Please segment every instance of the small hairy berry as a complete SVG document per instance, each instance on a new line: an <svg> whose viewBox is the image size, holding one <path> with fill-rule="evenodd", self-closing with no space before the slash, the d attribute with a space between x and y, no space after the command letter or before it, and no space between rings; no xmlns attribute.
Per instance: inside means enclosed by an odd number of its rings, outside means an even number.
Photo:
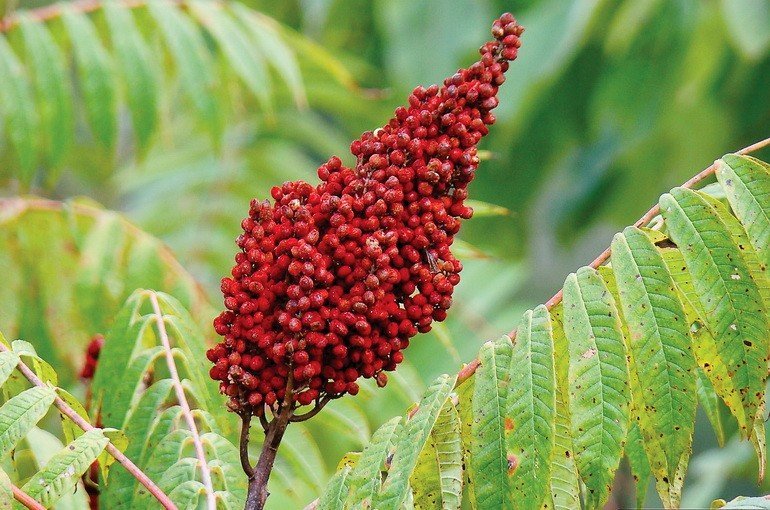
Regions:
<svg viewBox="0 0 770 510"><path fill-rule="evenodd" d="M445 319L462 266L449 250L463 220L471 217L473 210L465 205L467 190L478 166L477 144L496 120L490 111L498 105L497 90L504 81L509 61L517 57L522 29L509 13L495 21L492 28L494 40L481 46L479 61L444 80L443 86L415 87L408 100L382 128L364 134L349 147L357 162L351 169L335 155L318 168L319 185L294 180L271 189L272 202L253 199L236 243L239 248L231 274L221 282L225 310L214 321L214 330L224 339L205 354L214 365L210 373L230 400L227 407L238 412L260 413L263 405L273 406L287 398L288 377L294 378L290 397L303 406L323 396L333 397L359 392L358 377L374 378L380 387L387 383L386 373L402 362L411 336L430 330L432 322Z"/></svg>

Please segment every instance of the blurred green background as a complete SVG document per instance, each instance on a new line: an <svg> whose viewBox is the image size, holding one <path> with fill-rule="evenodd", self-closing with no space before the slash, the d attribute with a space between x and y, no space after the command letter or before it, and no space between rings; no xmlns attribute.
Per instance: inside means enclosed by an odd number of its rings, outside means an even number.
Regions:
<svg viewBox="0 0 770 510"><path fill-rule="evenodd" d="M484 209L461 230L464 276L446 327L412 341L404 374L415 393L398 396L396 388L366 393L350 424L361 436L406 407L423 383L472 359L483 342L512 330L524 310L548 299L561 285L565 276L594 258L610 242L612 234L639 218L663 192L684 181L721 155L770 135L770 3L766 0L307 0L227 2L249 8L240 20L259 12L282 42L261 41L262 57L238 55L250 44L227 46L195 8L191 17L207 56L201 95L190 94L189 70L172 51L162 51L158 25L142 8L133 13L139 34L149 43L154 96L152 126L141 139L132 132L142 120L130 103L144 82L131 81L110 24L99 10L90 15L103 69L83 68L83 47L66 43L68 27L55 16L48 24L53 38L63 46L63 73L72 80L59 99L42 94L30 77L31 107L41 113L33 126L35 162L23 164L23 144L6 135L0 158L0 196L30 194L60 200L84 196L124 215L144 230L163 240L219 307L218 279L230 270L239 225L252 197L264 198L273 184L296 179L315 180L315 168L334 153L351 163L347 145L362 132L383 124L415 85L436 83L474 60L477 48L488 38L491 21L503 11L512 11L526 28L520 54L501 93L497 124L482 145L485 157L470 190L472 198L503 207L504 215ZM770 492L770 485L757 487L750 445L731 442L720 451L704 418L699 421L683 507L706 506L714 498ZM317 474L286 498L294 503L310 501L345 451L360 448L361 438L344 439L320 425L307 425L318 447ZM71 103L72 133L44 132L51 105ZM23 71L34 66L34 56L19 29L11 25L6 38ZM100 90L112 90L104 123L115 132L106 136L97 126ZM45 1L0 2L7 16L46 5ZM18 119L14 90L0 95L6 119ZM622 476L611 504L622 507L634 500ZM94 75L108 78L108 88L87 92ZM56 158L50 157L58 135L67 136ZM298 432L291 439L300 451L309 437ZM4 129L12 136L15 124L7 122ZM7 61L0 73L15 71Z"/></svg>

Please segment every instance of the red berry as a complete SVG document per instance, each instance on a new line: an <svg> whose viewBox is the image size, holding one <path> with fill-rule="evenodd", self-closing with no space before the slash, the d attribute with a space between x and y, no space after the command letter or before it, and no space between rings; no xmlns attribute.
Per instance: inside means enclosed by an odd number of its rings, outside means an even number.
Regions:
<svg viewBox="0 0 770 510"><path fill-rule="evenodd" d="M229 409L258 413L285 398L288 377L293 376L298 404L309 405L324 393L335 396L358 393L358 377L375 377L381 387L388 379L382 370L394 370L403 359L402 351L417 332L429 331L434 320L444 321L462 266L449 250L463 220L471 217L473 211L464 204L479 161L475 147L495 120L491 112L498 104L497 94L509 62L517 56L522 29L509 13L495 21L491 30L495 40L481 47L479 61L446 79L443 86L417 87L384 127L364 134L349 147L357 161L354 168L346 167L336 155L318 168L318 186L297 180L271 188L273 202L252 200L241 229L232 275L221 280L225 309L214 321L214 330L225 339L205 354L212 363L211 378L222 381L221 390L230 397Z"/></svg>

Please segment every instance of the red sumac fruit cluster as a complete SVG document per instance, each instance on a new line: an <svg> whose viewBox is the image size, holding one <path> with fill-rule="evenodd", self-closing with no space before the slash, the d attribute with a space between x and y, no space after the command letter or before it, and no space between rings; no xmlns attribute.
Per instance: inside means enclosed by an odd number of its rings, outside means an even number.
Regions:
<svg viewBox="0 0 770 510"><path fill-rule="evenodd" d="M253 200L237 241L239 249L231 275L220 283L226 309L213 322L223 341L208 351L211 378L220 381L221 391L230 397L229 407L236 412L258 414L287 398L286 389L291 378L291 399L304 406L326 395L332 397L359 392L358 377L375 377L381 386L388 380L383 372L396 369L412 336L431 330L431 322L445 319L462 266L449 250L463 220L471 217L473 211L463 203L478 164L477 145L495 119L491 112L498 104L498 88L504 81L510 60L516 59L522 29L509 13L496 20L491 31L495 39L480 48L481 60L445 79L443 86L417 87L386 126L364 134L350 145L357 164L349 169L335 156L319 167L317 187L303 181L287 182L271 190L274 202Z"/></svg>

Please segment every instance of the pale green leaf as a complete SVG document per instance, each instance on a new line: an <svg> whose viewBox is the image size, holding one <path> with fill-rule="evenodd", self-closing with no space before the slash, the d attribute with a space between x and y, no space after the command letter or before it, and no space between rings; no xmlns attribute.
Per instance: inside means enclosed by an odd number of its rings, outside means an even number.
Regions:
<svg viewBox="0 0 770 510"><path fill-rule="evenodd" d="M770 199L770 173L766 164L752 157L729 154L716 162L716 175L726 195L731 207L748 234L749 241L756 251L761 263L766 267L770 264Z"/></svg>
<svg viewBox="0 0 770 510"><path fill-rule="evenodd" d="M507 416L513 420L513 429L507 431L507 451L516 456L516 468L510 480L511 492L517 495L517 508L539 510L549 494L549 484L555 437L556 381L554 359L553 338L550 314L542 304L533 310L526 312L518 327L512 354L510 388L508 393Z"/></svg>
<svg viewBox="0 0 770 510"><path fill-rule="evenodd" d="M261 49L265 59L269 61L289 87L297 104L301 106L306 105L305 93L299 66L296 56L284 41L280 32L280 25L273 19L260 13L250 9L243 4L235 2L228 5L252 39L257 48Z"/></svg>
<svg viewBox="0 0 770 510"><path fill-rule="evenodd" d="M91 429L52 457L46 465L37 473L32 476L22 489L32 497L49 507L74 488L82 475L105 447L109 441L99 429Z"/></svg>
<svg viewBox="0 0 770 510"><path fill-rule="evenodd" d="M569 344L569 396L572 432L578 471L586 486L586 506L588 510L599 508L606 502L614 474L620 460L628 422L628 409L630 401L626 353L618 310L606 285L596 270L586 267L567 277L564 287L564 331Z"/></svg>
<svg viewBox="0 0 770 510"><path fill-rule="evenodd" d="M4 470L0 467L0 510L11 510L14 505L14 497L10 479Z"/></svg>
<svg viewBox="0 0 770 510"><path fill-rule="evenodd" d="M269 111L271 107L271 87L270 78L263 57L254 43L245 35L241 25L234 20L224 5L203 0L194 0L189 3L191 11L208 30L216 41L233 69L252 93L257 97L263 109Z"/></svg>
<svg viewBox="0 0 770 510"><path fill-rule="evenodd" d="M12 351L4 351L0 353L0 387L6 382L13 371L14 371L20 360L17 354Z"/></svg>
<svg viewBox="0 0 770 510"><path fill-rule="evenodd" d="M0 120L4 120L5 124L4 130L7 134L14 149L22 171L21 177L23 182L29 186L33 178L36 161L35 133L37 128L37 115L28 78L22 65L5 38L0 36L0 76L4 76L3 85L0 89Z"/></svg>
<svg viewBox="0 0 770 510"><path fill-rule="evenodd" d="M351 471L351 467L345 466L334 474L327 485L325 490L320 498L317 506L318 510L344 510L345 499L348 493L349 476Z"/></svg>
<svg viewBox="0 0 770 510"><path fill-rule="evenodd" d="M81 89L92 134L97 141L110 149L115 144L117 133L117 109L116 86L112 61L99 36L93 22L83 13L62 3L62 20L69 36L78 70L78 82Z"/></svg>
<svg viewBox="0 0 770 510"><path fill-rule="evenodd" d="M54 400L56 393L49 387L33 387L8 400L0 409L0 458L8 454L27 433L47 412Z"/></svg>
<svg viewBox="0 0 770 510"><path fill-rule="evenodd" d="M560 305L551 310L553 343L555 363L555 374L557 389L555 396L555 430L550 481L551 500L554 510L570 510L579 508L580 502L580 483L575 462L573 441L570 430L571 424L569 404L569 386L568 381L569 359L569 352L567 340L564 333L562 321L562 306Z"/></svg>
<svg viewBox="0 0 770 510"><path fill-rule="evenodd" d="M175 4L167 0L158 0L149 3L148 8L150 13L160 29L174 63L178 70L182 87L201 117L213 135L217 137L222 131L221 121L213 92L217 85L217 82L210 53L198 28Z"/></svg>
<svg viewBox="0 0 770 510"><path fill-rule="evenodd" d="M451 401L447 401L444 406L425 446L419 456L417 464L410 480L410 485L414 498L413 505L416 510L459 510L462 500L462 447L459 415Z"/></svg>
<svg viewBox="0 0 770 510"><path fill-rule="evenodd" d="M715 433L718 445L723 448L725 440L725 433L719 406L719 398L715 391L713 386L704 372L699 367L698 372L696 391L697 389L698 400L710 422Z"/></svg>
<svg viewBox="0 0 770 510"><path fill-rule="evenodd" d="M355 466L350 473L349 489L347 504L359 503L370 504L374 495L378 493L381 485L382 473L385 469L385 461L392 452L392 448L402 429L402 417L396 417L383 424L373 435L370 441L364 449Z"/></svg>
<svg viewBox="0 0 770 510"><path fill-rule="evenodd" d="M66 59L47 28L43 23L26 14L22 14L19 19L19 26L23 39L28 62L33 73L37 108L39 113L49 164L54 167L59 164L66 153L72 138L73 128L73 109L71 95L71 81L65 69Z"/></svg>
<svg viewBox="0 0 770 510"><path fill-rule="evenodd" d="M481 510L506 508L510 507L509 486L509 476L515 467L506 449L505 428L512 428L512 424L505 416L510 385L512 353L512 341L506 336L495 342L486 342L481 349L479 355L480 367L476 370L472 409L470 460L471 479L474 486L475 500L475 507Z"/></svg>
<svg viewBox="0 0 770 510"><path fill-rule="evenodd" d="M652 474L647 454L644 447L645 443L637 422L633 422L629 428L625 448L625 452L635 484L636 506L637 510L642 510L644 507L649 481Z"/></svg>
<svg viewBox="0 0 770 510"><path fill-rule="evenodd" d="M453 387L455 379L447 375L442 375L437 378L426 390L420 402L418 410L404 426L403 431L396 444L395 452L387 478L382 486L381 492L377 494L372 506L382 510L398 510L407 498L409 478L414 470L419 454L424 446Z"/></svg>
<svg viewBox="0 0 770 510"><path fill-rule="evenodd" d="M684 260L692 276L692 283L701 305L704 317L741 397L743 417L738 420L744 436L750 436L752 423L762 399L764 384L767 377L768 324L760 292L734 239L711 205L699 193L683 188L676 188L668 194L663 195L659 202L672 239L680 249Z"/></svg>
<svg viewBox="0 0 770 510"><path fill-rule="evenodd" d="M678 507L681 494L671 490L678 477L683 479L685 472L678 472L683 458L685 468L690 454L696 407L695 371L697 367L690 345L689 326L674 283L662 257L650 239L639 229L630 226L621 234L616 235L612 243L612 268L616 278L623 313L629 333L627 340L630 354L630 369L640 382L634 396L634 412L662 501L669 508Z"/></svg>
<svg viewBox="0 0 770 510"><path fill-rule="evenodd" d="M158 102L160 75L157 61L153 58L152 51L143 38L138 29L131 10L117 2L106 2L103 8L117 60L120 64L119 69L125 84L125 90L139 147L145 147L156 126L158 114Z"/></svg>

